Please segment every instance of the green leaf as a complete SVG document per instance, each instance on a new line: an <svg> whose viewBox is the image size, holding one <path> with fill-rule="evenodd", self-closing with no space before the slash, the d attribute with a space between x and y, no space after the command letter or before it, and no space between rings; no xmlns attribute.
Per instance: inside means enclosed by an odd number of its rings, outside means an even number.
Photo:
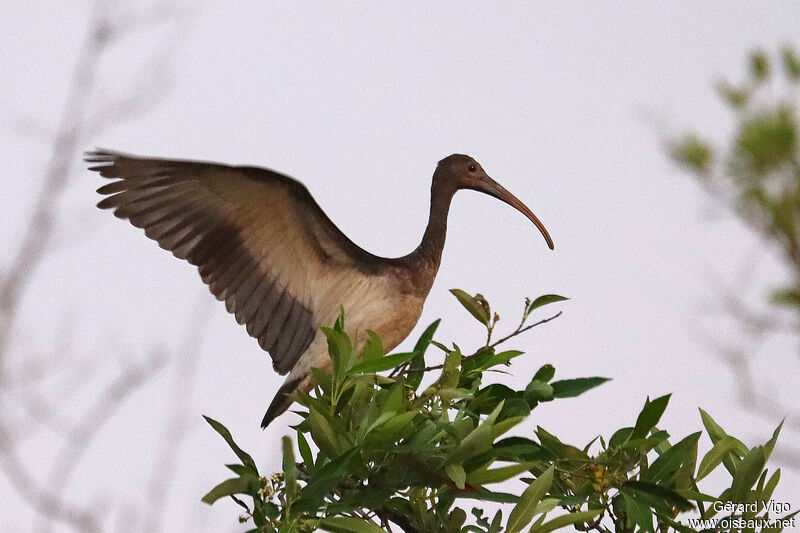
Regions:
<svg viewBox="0 0 800 533"><path fill-rule="evenodd" d="M781 49L781 57L785 72L788 78L793 81L797 81L800 80L800 58L792 47L786 46Z"/></svg>
<svg viewBox="0 0 800 533"><path fill-rule="evenodd" d="M404 353L398 353L385 356L381 358L362 362L355 365L350 369L350 373L354 374L375 373L393 369L410 360L417 355L413 352L408 352Z"/></svg>
<svg viewBox="0 0 800 533"><path fill-rule="evenodd" d="M348 475L353 459L360 452L360 448L355 447L336 457L314 472L309 479L307 485L300 490L300 497L292 506L293 510L309 512L315 511L322 500L333 491L344 477Z"/></svg>
<svg viewBox="0 0 800 533"><path fill-rule="evenodd" d="M481 487L472 492L462 492L457 495L461 499L475 499L484 502L488 501L502 503L516 503L520 500L516 495L512 494L492 491Z"/></svg>
<svg viewBox="0 0 800 533"><path fill-rule="evenodd" d="M557 498L545 498L538 504L534 510L534 516L539 515L545 515L558 506L561 500Z"/></svg>
<svg viewBox="0 0 800 533"><path fill-rule="evenodd" d="M298 447L305 466L309 469L313 468L314 464L313 456L309 445L305 437L302 432L298 430L297 435Z"/></svg>
<svg viewBox="0 0 800 533"><path fill-rule="evenodd" d="M772 437L764 446L765 459L768 460L776 443L781 431L782 427L784 423L785 419L780 422L780 423L774 431Z"/></svg>
<svg viewBox="0 0 800 533"><path fill-rule="evenodd" d="M385 413L389 412L394 413L400 412L404 407L406 400L406 393L403 381L398 381L392 385L389 389L381 394L383 401L380 412Z"/></svg>
<svg viewBox="0 0 800 533"><path fill-rule="evenodd" d="M632 439L638 439L646 437L652 428L654 428L661 418L668 404L671 395L668 394L650 401L649 397L646 401L645 405L638 417L633 431L630 437Z"/></svg>
<svg viewBox="0 0 800 533"><path fill-rule="evenodd" d="M555 369L553 365L549 364L546 364L539 368L533 377L533 380L537 380L545 382L549 382L553 378L555 374Z"/></svg>
<svg viewBox="0 0 800 533"><path fill-rule="evenodd" d="M770 66L768 56L761 50L754 50L750 56L750 68L751 74L755 79L760 81L766 79L769 74Z"/></svg>
<svg viewBox="0 0 800 533"><path fill-rule="evenodd" d="M535 402L553 401L555 391L553 386L543 381L534 378L525 388L524 397L529 406Z"/></svg>
<svg viewBox="0 0 800 533"><path fill-rule="evenodd" d="M222 498L236 494L244 494L253 495L258 489L258 477L249 475L236 478L232 478L224 481L216 486L204 496L201 501L210 505Z"/></svg>
<svg viewBox="0 0 800 533"><path fill-rule="evenodd" d="M528 306L527 311L528 314L534 310L543 306L560 301L565 301L569 299L559 295L551 294L547 294L549 295L544 295L537 298Z"/></svg>
<svg viewBox="0 0 800 533"><path fill-rule="evenodd" d="M446 464L445 467L445 471L450 479L455 483L456 487L460 490L464 490L466 481L466 474L464 469L461 464Z"/></svg>
<svg viewBox="0 0 800 533"><path fill-rule="evenodd" d="M662 483L668 480L678 469L682 464L691 459L696 452L697 443L702 433L697 432L688 436L664 452L648 469L642 477L644 481L650 481L656 483Z"/></svg>
<svg viewBox="0 0 800 533"><path fill-rule="evenodd" d="M671 143L670 150L671 157L678 163L697 173L704 174L709 171L712 162L714 158L712 147L709 143L694 134L689 134L675 142Z"/></svg>
<svg viewBox="0 0 800 533"><path fill-rule="evenodd" d="M506 527L506 533L517 533L531 521L537 506L550 489L553 479L554 466L552 465L530 484L522 494L518 503L511 511Z"/></svg>
<svg viewBox="0 0 800 533"><path fill-rule="evenodd" d="M432 343L433 336L442 319L437 319L426 328L418 340L412 352L415 354L410 363L405 384L413 390L418 388L424 376L424 370L426 366L425 361L425 354L429 345Z"/></svg>
<svg viewBox="0 0 800 533"><path fill-rule="evenodd" d="M507 399L518 397L518 393L505 385L497 383L483 388L476 392L474 399L470 404L469 409L478 414L485 414L494 410L499 403Z"/></svg>
<svg viewBox="0 0 800 533"><path fill-rule="evenodd" d="M759 478L766 462L766 455L763 447L760 446L752 448L742 460L733 477L732 490L731 496L734 501L745 501L747 494Z"/></svg>
<svg viewBox="0 0 800 533"><path fill-rule="evenodd" d="M713 496L696 491L692 490L679 489L674 492L686 498L698 502L703 502L712 503L719 500L718 498Z"/></svg>
<svg viewBox="0 0 800 533"><path fill-rule="evenodd" d="M713 444L715 444L722 439L729 435L721 428L707 412L699 408L703 424ZM737 446L734 454L728 455L723 459L723 463L732 477L741 461L740 457L743 457L750 450L736 438Z"/></svg>
<svg viewBox="0 0 800 533"><path fill-rule="evenodd" d="M562 459L575 459L588 460L587 454L581 450L573 446L562 443L557 437L548 432L540 426L537 426L536 433L540 440L542 447L551 452L555 458Z"/></svg>
<svg viewBox="0 0 800 533"><path fill-rule="evenodd" d="M249 474L258 475L258 474L251 466L247 466L239 464L226 464L225 466L236 474L240 476L245 476Z"/></svg>
<svg viewBox="0 0 800 533"><path fill-rule="evenodd" d="M650 509L636 498L626 492L622 492L624 502L629 521L636 525L643 531L652 533L654 531L653 524L653 517Z"/></svg>
<svg viewBox="0 0 800 533"><path fill-rule="evenodd" d="M348 370L354 362L354 356L352 343L347 334L337 328L332 329L324 326L320 328L327 338L329 352L332 362L332 370L331 374L334 383L340 383ZM344 315L340 315L341 320Z"/></svg>
<svg viewBox="0 0 800 533"><path fill-rule="evenodd" d="M608 448L614 448L622 446L629 441L634 428L629 427L625 427L618 430L614 433L608 443Z"/></svg>
<svg viewBox="0 0 800 533"><path fill-rule="evenodd" d="M540 464L538 461L529 461L489 470L485 468L470 472L467 476L466 480L472 485L482 485L501 482L512 478Z"/></svg>
<svg viewBox="0 0 800 533"><path fill-rule="evenodd" d="M529 461L538 461L546 459L549 454L539 445L535 442L529 439L521 437L509 437L494 443L491 452L493 457L499 460L520 462Z"/></svg>
<svg viewBox="0 0 800 533"><path fill-rule="evenodd" d="M665 510L676 508L683 512L692 510L693 506L689 500L675 491L665 487L651 483L642 481L630 480L623 485L623 490L631 492L638 497L645 497L645 501L650 500L654 500L662 505Z"/></svg>
<svg viewBox="0 0 800 533"><path fill-rule="evenodd" d="M535 526L530 529L528 533L546 533L568 526L580 523L585 523L593 520L605 510L603 509L595 509L591 510L571 513L557 517L540 525Z"/></svg>
<svg viewBox="0 0 800 533"><path fill-rule="evenodd" d="M307 418L311 435L318 448L329 457L336 457L339 453L339 440L333 428L328 420L320 412L315 409L311 409Z"/></svg>
<svg viewBox="0 0 800 533"><path fill-rule="evenodd" d="M482 367L486 369L499 365L508 365L512 359L524 354L525 352L518 350L508 350L503 352L498 353L492 356L487 363L487 364Z"/></svg>
<svg viewBox="0 0 800 533"><path fill-rule="evenodd" d="M464 359L462 368L464 372L483 372L495 366L504 365L508 365L511 360L525 353L517 350L510 350L495 354L494 355L492 347L488 347L483 349L474 355Z"/></svg>
<svg viewBox="0 0 800 533"><path fill-rule="evenodd" d="M319 522L318 527L331 533L386 533L385 530L373 523L365 520L349 517L329 517L323 519Z"/></svg>
<svg viewBox="0 0 800 533"><path fill-rule="evenodd" d="M500 533L502 529L502 511L498 510L495 514L491 524L488 530L487 529L487 533Z"/></svg>
<svg viewBox="0 0 800 533"><path fill-rule="evenodd" d="M553 389L553 394L554 398L562 398L575 397L610 380L610 378L598 377L591 377L587 378L578 378L558 381L550 383Z"/></svg>
<svg viewBox="0 0 800 533"><path fill-rule="evenodd" d="M374 331L367 329L366 332L369 336L369 338L364 345L362 352L362 360L367 361L380 358L384 356L385 352L381 338Z"/></svg>
<svg viewBox="0 0 800 533"><path fill-rule="evenodd" d="M284 480L286 493L291 498L293 498L297 490L297 473L293 447L291 439L287 436L282 437L282 446L283 456L282 465L284 473Z"/></svg>
<svg viewBox="0 0 800 533"><path fill-rule="evenodd" d="M713 443L715 443L728 435L714 420L708 413L701 408L699 410L703 424Z"/></svg>
<svg viewBox="0 0 800 533"><path fill-rule="evenodd" d="M458 464L462 463L468 459L486 451L492 447L493 438L492 429L494 422L502 408L503 404L502 401L489 416L476 428L464 437L456 448L446 460L446 464Z"/></svg>
<svg viewBox="0 0 800 533"><path fill-rule="evenodd" d="M460 368L462 359L462 355L458 349L457 349L450 352L446 355L440 377L437 381L437 387L448 389L457 387L461 373Z"/></svg>
<svg viewBox="0 0 800 533"><path fill-rule="evenodd" d="M408 433L409 428L409 424L417 415L418 411L407 411L391 416L376 426L370 434L372 438L388 444L397 442L403 435Z"/></svg>
<svg viewBox="0 0 800 533"><path fill-rule="evenodd" d="M505 401L496 425L509 418L526 417L529 415L531 410L527 402L518 398L510 398Z"/></svg>
<svg viewBox="0 0 800 533"><path fill-rule="evenodd" d="M490 325L491 320L490 313L487 308L483 306L479 300L460 289L451 289L450 291L470 314L480 322L486 326Z"/></svg>
<svg viewBox="0 0 800 533"><path fill-rule="evenodd" d="M256 468L255 462L250 455L242 450L234 441L231 434L227 428L215 420L207 416L203 415L204 419L210 424L215 431L221 435L242 462L246 465Z"/></svg>
<svg viewBox="0 0 800 533"><path fill-rule="evenodd" d="M781 473L780 467L773 474L767 482L758 499L764 501L769 501L780 479Z"/></svg>
<svg viewBox="0 0 800 533"><path fill-rule="evenodd" d="M727 456L735 450L737 446L736 439L726 436L716 442L710 451L704 456L699 465L696 477L696 481L700 481L713 471L723 460Z"/></svg>

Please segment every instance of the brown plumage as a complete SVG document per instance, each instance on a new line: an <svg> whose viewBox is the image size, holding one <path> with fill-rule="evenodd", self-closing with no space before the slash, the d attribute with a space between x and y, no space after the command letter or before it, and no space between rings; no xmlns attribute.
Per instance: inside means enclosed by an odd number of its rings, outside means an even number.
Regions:
<svg viewBox="0 0 800 533"><path fill-rule="evenodd" d="M198 267L202 281L270 355L277 373L289 374L267 410L261 425L265 427L291 404L285 394L299 387L308 390L310 367L330 367L325 339L318 326L331 324L344 308L348 333L361 346L366 328L376 331L382 338L387 351L393 349L411 332L418 319L440 263L445 238L447 215L453 194L464 187L493 195L524 213L540 230L552 250L553 244L545 228L525 205L489 177L472 157L454 154L439 162L432 181L430 218L420 246L406 256L389 259L373 255L353 243L327 217L301 182L267 169L185 161L143 158L101 150L87 153L86 159L101 176L115 180L97 190L105 197L97 207L114 210L116 217L125 218L176 256Z"/></svg>

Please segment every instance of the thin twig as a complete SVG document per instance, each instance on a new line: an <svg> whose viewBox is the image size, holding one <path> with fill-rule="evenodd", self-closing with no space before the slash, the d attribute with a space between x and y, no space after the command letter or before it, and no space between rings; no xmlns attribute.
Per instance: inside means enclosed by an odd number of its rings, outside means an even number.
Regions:
<svg viewBox="0 0 800 533"><path fill-rule="evenodd" d="M560 311L555 315L524 327L524 321L519 325L515 331L503 338L490 345L485 346L478 350L476 353L466 357L463 359L470 359L487 348L493 348L502 343L535 327L551 321L559 317L563 313ZM423 369L426 372L434 370L438 370L444 368L444 364L437 365L429 366Z"/></svg>
<svg viewBox="0 0 800 533"><path fill-rule="evenodd" d="M208 293L204 290L194 306L183 335L183 342L177 358L178 364L175 368L174 381L170 403L170 410L163 426L158 453L152 468L147 499L148 503L143 511L145 516L141 529L142 533L149 533L162 530L163 516L168 507L166 504L173 479L177 470L181 447L185 442L190 423L195 417L190 415L187 408L191 405L191 399L200 359L202 342L208 329L207 324L212 314L213 309L209 304Z"/></svg>
<svg viewBox="0 0 800 533"><path fill-rule="evenodd" d="M502 343L508 340L533 328L551 321L561 316L562 312L563 311L559 311L558 313L548 318L543 319L533 324L524 327L520 326L513 332L490 345L491 349Z"/></svg>
<svg viewBox="0 0 800 533"><path fill-rule="evenodd" d="M143 363L132 365L122 371L118 377L104 390L71 430L67 440L55 459L42 494L51 500L51 506L58 511L65 506L62 497L81 459L101 429L113 416L129 396L157 374L164 366L165 354L157 350ZM40 525L40 531L48 531L50 518L46 517Z"/></svg>
<svg viewBox="0 0 800 533"><path fill-rule="evenodd" d="M70 177L73 159L84 129L84 118L89 99L97 76L97 62L108 41L107 25L104 20L96 20L89 30L75 68L62 119L56 135L43 184L21 243L18 254L5 274L0 287L0 385L2 381L2 358L15 320L22 291L44 255L53 232L56 205L63 193Z"/></svg>
<svg viewBox="0 0 800 533"><path fill-rule="evenodd" d="M87 509L82 509L79 505L71 504L67 506L54 504L56 500L53 495L43 492L36 486L36 482L23 465L23 461L17 454L14 444L7 433L1 418L0 420L0 460L7 478L18 495L40 515L54 522L62 523L71 527L77 531L85 533L99 533L102 529L93 512Z"/></svg>

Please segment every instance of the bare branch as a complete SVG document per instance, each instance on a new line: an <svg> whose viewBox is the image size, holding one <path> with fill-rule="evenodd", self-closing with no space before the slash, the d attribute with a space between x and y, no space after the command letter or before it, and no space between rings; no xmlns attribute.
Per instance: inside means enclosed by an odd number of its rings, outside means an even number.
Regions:
<svg viewBox="0 0 800 533"><path fill-rule="evenodd" d="M0 385L3 379L2 365L4 352L16 317L22 289L35 271L47 248L53 229L56 204L66 187L74 155L78 150L78 144L84 128L84 115L97 75L97 60L107 44L108 33L102 30L106 27L104 21L98 20L90 26L74 70L64 112L57 132L41 189L17 255L10 267L3 277L0 287Z"/></svg>
<svg viewBox="0 0 800 533"><path fill-rule="evenodd" d="M493 348L502 343L533 328L551 321L561 316L562 312L561 311L556 314L548 318L544 319L532 324L523 327L523 323L513 332L490 345Z"/></svg>
<svg viewBox="0 0 800 533"><path fill-rule="evenodd" d="M190 404L201 353L201 347L213 309L209 304L208 293L204 290L195 304L183 336L183 342L177 358L178 363L175 369L169 412L164 424L160 441L158 454L153 465L147 496L148 502L143 511L144 516L141 532L146 533L162 530L162 523L170 488L177 468L180 449L186 438L193 417L189 416L187 408Z"/></svg>
<svg viewBox="0 0 800 533"><path fill-rule="evenodd" d="M125 366L74 424L69 423L64 402L47 401L54 396L75 397L68 391L87 390L89 381L99 375L95 366L84 358L74 362L62 357L26 358L23 370L11 376L6 371L10 342L24 294L45 254L53 248L57 207L72 176L76 157L87 135L93 131L92 121L101 118L90 114L99 74L100 57L116 39L127 33L164 22L180 13L164 1L154 3L149 8L119 16L119 7L113 2L97 2L95 16L88 28L72 72L60 120L52 132L28 115L9 116L10 125L27 135L33 135L52 144L41 182L41 188L29 212L29 217L17 251L0 277L0 396L0 467L14 490L41 518L40 529L49 530L55 521L80 532L100 532L103 528L102 520L92 511L71 500L66 490L84 454L104 424L116 414L122 402L160 371L164 364L164 354L155 353L141 364ZM12 395L18 393L21 400L26 438L38 427L50 427L65 438L45 483L19 455L21 438L11 433L9 403ZM141 112L157 102L164 84L143 83L140 90L113 103L122 107L104 119L105 124L122 118L126 113ZM149 63L152 69L167 70L163 56L176 48L173 44L159 49ZM68 341L52 351L61 355L72 350ZM47 391L47 395L37 394L38 390ZM170 32L170 38L175 39L176 32Z"/></svg>
<svg viewBox="0 0 800 533"><path fill-rule="evenodd" d="M120 374L100 395L69 433L67 440L54 461L42 496L47 497L54 512L59 513L66 505L62 500L62 496L83 456L91 443L105 424L117 411L125 400L134 392L139 389L149 380L159 373L164 366L166 356L158 350L142 363L133 365L123 370ZM41 523L40 531L46 531L51 517L45 516L45 521Z"/></svg>
<svg viewBox="0 0 800 533"><path fill-rule="evenodd" d="M4 473L17 493L29 505L41 516L53 521L63 523L80 532L89 533L99 533L102 529L91 511L81 509L78 505L53 505L55 498L51 495L38 489L33 479L23 465L22 461L18 456L12 441L7 433L2 419L0 419L0 459Z"/></svg>

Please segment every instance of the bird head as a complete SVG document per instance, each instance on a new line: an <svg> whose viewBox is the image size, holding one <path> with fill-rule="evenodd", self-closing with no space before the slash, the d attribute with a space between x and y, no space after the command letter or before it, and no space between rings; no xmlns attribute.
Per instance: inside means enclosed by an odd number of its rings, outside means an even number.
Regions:
<svg viewBox="0 0 800 533"><path fill-rule="evenodd" d="M453 154L440 161L434 176L434 186L445 186L454 192L460 189L469 189L481 192L494 197L515 208L527 217L541 232L550 249L554 248L553 242L547 230L543 224L526 205L515 196L490 177L476 160L469 156L460 154Z"/></svg>

